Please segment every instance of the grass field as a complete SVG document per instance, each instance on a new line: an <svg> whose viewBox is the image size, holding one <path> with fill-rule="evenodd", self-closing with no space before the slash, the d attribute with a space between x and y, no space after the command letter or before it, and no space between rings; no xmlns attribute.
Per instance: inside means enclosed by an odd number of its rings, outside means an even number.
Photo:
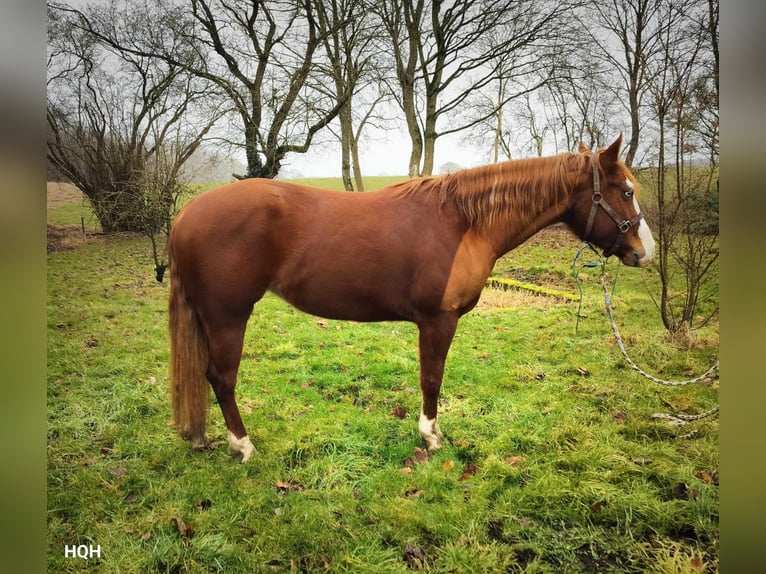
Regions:
<svg viewBox="0 0 766 574"><path fill-rule="evenodd" d="M48 256L48 572L410 572L617 572L710 573L718 571L718 419L675 428L650 417L657 412L697 413L718 402L718 382L681 388L660 387L625 367L604 316L598 269L583 270L583 315L575 332L577 302L545 295L544 290L578 293L569 269L578 245L564 230L545 231L498 262L496 275L543 287L543 293L488 291L479 308L463 318L448 359L439 414L449 444L429 458L423 455L417 429L419 402L416 328L404 323L363 324L322 320L298 312L270 294L257 305L249 324L238 392L241 410L258 453L244 466L227 454L224 421L213 403L209 435L215 450L197 454L173 432L168 399L167 285L154 282L148 240L132 236L97 236ZM649 293L656 288L656 271L621 269L613 301L620 328L635 361L661 378L684 379L702 372L717 358L717 325L697 333L691 344L682 350L669 343ZM49 223L79 226L87 210L76 203L49 210ZM101 555L87 560L66 555L65 546L99 547Z"/></svg>

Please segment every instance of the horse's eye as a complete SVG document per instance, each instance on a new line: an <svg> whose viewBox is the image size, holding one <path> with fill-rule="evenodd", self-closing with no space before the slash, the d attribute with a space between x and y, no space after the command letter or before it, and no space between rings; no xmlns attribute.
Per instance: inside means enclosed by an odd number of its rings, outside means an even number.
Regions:
<svg viewBox="0 0 766 574"><path fill-rule="evenodd" d="M633 190L627 190L622 192L625 198L629 199L633 198L634 192Z"/></svg>

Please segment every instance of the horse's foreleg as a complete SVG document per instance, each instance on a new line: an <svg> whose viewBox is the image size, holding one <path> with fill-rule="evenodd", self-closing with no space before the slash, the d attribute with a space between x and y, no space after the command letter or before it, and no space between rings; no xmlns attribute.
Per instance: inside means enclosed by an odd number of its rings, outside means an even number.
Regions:
<svg viewBox="0 0 766 574"><path fill-rule="evenodd" d="M256 451L248 436L239 411L234 394L242 351L246 323L246 319L239 324L222 328L210 329L209 335L210 347L210 359L207 372L207 377L212 386L224 418L228 431L229 449L232 454L241 453L243 464Z"/></svg>
<svg viewBox="0 0 766 574"><path fill-rule="evenodd" d="M442 447L443 435L439 427L437 419L438 399L444 371L446 357L456 330L457 322L457 316L445 314L434 319L419 323L420 375L420 382L422 394L422 408L419 421L419 431L429 450L434 450Z"/></svg>

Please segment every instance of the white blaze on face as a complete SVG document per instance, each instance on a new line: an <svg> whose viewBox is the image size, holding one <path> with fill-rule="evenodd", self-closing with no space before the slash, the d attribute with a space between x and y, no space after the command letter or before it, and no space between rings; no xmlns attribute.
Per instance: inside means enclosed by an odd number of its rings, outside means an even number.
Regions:
<svg viewBox="0 0 766 574"><path fill-rule="evenodd" d="M640 240L641 240L644 251L644 255L638 262L639 266L643 267L649 264L654 255L655 246L655 242L650 229L644 218L642 218L639 223L637 232ZM640 213L640 207L634 195L633 200L634 206L636 213ZM626 183L631 190L634 188L633 184L627 179Z"/></svg>

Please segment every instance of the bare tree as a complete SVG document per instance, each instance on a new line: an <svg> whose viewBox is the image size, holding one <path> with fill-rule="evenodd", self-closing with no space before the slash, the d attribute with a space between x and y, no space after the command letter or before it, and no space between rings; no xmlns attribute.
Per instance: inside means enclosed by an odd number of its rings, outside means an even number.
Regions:
<svg viewBox="0 0 766 574"><path fill-rule="evenodd" d="M404 112L412 147L409 165L409 175L426 175L432 173L435 141L442 136L463 131L496 115L497 106L479 116L464 113L471 96L506 77L509 68L497 65L502 61L510 63L517 80L545 76L539 71L550 67L550 48L557 44L556 25L562 13L563 2L542 2L538 0L510 1L457 0L452 2L415 0L391 0L380 5L379 13L390 39L395 62L397 82L395 92ZM500 106L523 93L534 90L536 86L519 83L520 89L504 92ZM448 126L439 124L442 117L448 119Z"/></svg>
<svg viewBox="0 0 766 574"><path fill-rule="evenodd" d="M613 91L603 89L609 82L610 67L604 63L603 59L595 57L591 52L584 48L571 51L562 55L563 61L557 68L556 77L542 88L540 96L544 108L550 115L550 128L555 134L557 146L564 150L576 150L580 141L591 149L603 146L611 134L621 131L623 118L617 96Z"/></svg>
<svg viewBox="0 0 766 574"><path fill-rule="evenodd" d="M287 153L306 153L315 135L339 114L346 99L329 99L312 88L319 83L307 81L316 72L315 59L326 34L337 34L337 28L323 29L318 19L315 0L189 0L183 3L166 0L138 3L113 1L103 9L90 9L86 15L78 11L82 28L122 52L153 58L182 69L206 81L224 96L239 125L238 134L232 143L243 147L247 160L247 177L275 177ZM128 39L112 22L114 14L121 11L146 13L162 24L162 31L156 35Z"/></svg>
<svg viewBox="0 0 766 574"><path fill-rule="evenodd" d="M221 114L211 103L207 90L181 68L142 56L117 51L77 25L78 16L56 5L49 5L48 44L47 159L54 167L82 190L89 200L104 231L141 231L153 238L169 225L181 187L178 174L183 164L197 148ZM151 23L137 19L118 20L115 16L115 25L121 25L128 36L144 34Z"/></svg>
<svg viewBox="0 0 766 574"><path fill-rule="evenodd" d="M599 50L599 56L611 64L611 69L619 74L620 84L607 84L605 87L614 89L626 103L626 110L630 119L630 134L624 160L627 166L632 166L640 145L643 124L641 112L643 95L646 89L645 62L652 59L658 48L658 16L661 0L593 0L583 22L583 29L591 31L593 35L593 46Z"/></svg>
<svg viewBox="0 0 766 574"><path fill-rule="evenodd" d="M659 306L665 327L673 334L684 336L694 327L705 323L717 313L717 302L707 306L709 312L703 317L697 316L703 301L718 292L716 288L706 295L706 283L716 284L718 250L717 71L717 10L713 11L705 0L665 1L658 8L660 27L657 35L659 48L653 57L644 63L652 110L657 119L658 145L655 190L657 200L658 266L661 284ZM677 289L679 273L685 288ZM711 41L711 30L716 41Z"/></svg>
<svg viewBox="0 0 766 574"><path fill-rule="evenodd" d="M363 191L363 185L359 153L359 142L363 128L374 116L377 106L388 96L379 89L380 82L377 34L377 22L373 18L373 12L369 10L368 0L317 0L317 14L322 29L336 32L323 34L327 65L326 76L332 79L334 91L323 89L323 77L316 90L327 93L328 97L343 103L338 116L340 128L338 138L341 144L341 173L345 189ZM368 97L377 86L377 95ZM352 167L354 178L352 182Z"/></svg>
<svg viewBox="0 0 766 574"><path fill-rule="evenodd" d="M425 4L424 0L387 0L380 3L376 9L391 42L396 82L391 84L390 89L403 111L411 144L411 150L408 168L408 175L415 176L420 174L420 163L423 151L423 137L418 114L417 89L418 75L418 55L421 44L421 36L424 23L424 14Z"/></svg>

